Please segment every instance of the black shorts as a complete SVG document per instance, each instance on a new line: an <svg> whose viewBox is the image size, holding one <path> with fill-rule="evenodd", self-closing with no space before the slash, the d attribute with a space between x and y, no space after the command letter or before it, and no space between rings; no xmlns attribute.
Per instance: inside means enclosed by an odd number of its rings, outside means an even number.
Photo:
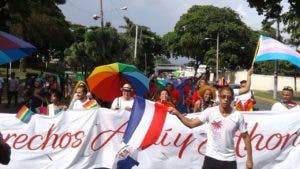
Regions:
<svg viewBox="0 0 300 169"><path fill-rule="evenodd" d="M205 157L202 169L237 169L237 165L236 161L223 161L219 160L206 156Z"/></svg>

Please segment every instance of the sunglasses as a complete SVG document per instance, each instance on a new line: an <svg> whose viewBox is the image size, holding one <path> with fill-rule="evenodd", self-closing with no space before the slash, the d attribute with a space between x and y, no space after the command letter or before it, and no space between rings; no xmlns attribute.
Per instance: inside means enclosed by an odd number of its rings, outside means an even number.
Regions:
<svg viewBox="0 0 300 169"><path fill-rule="evenodd" d="M128 90L122 89L123 92L131 92L131 90Z"/></svg>
<svg viewBox="0 0 300 169"><path fill-rule="evenodd" d="M292 91L293 93L293 88L289 86L286 86L282 89L285 90Z"/></svg>
<svg viewBox="0 0 300 169"><path fill-rule="evenodd" d="M228 100L233 100L233 96L223 95L219 95L221 99L225 99L226 98Z"/></svg>

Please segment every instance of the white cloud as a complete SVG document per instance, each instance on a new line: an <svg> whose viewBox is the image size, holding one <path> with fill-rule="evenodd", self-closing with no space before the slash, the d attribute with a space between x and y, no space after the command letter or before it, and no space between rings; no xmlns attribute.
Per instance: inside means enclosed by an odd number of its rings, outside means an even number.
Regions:
<svg viewBox="0 0 300 169"><path fill-rule="evenodd" d="M262 16L258 16L255 9L250 9L247 2L242 0L212 1L214 0L143 0L120 0L116 1L112 0L103 0L104 20L111 22L113 26L118 28L119 26L125 24L122 16L127 16L134 22L138 24L148 26L153 31L161 35L173 30L176 23L182 14L186 13L189 8L194 5L213 5L219 7L230 7L241 15L244 22L249 26L255 29L259 29L261 24ZM68 0L65 5L60 6L66 18L72 22L78 23L89 26L94 25L99 25L100 21L95 21L90 17L94 14L99 14L100 5L98 0L89 1L75 0ZM126 5L128 9L125 11L120 9Z"/></svg>
<svg viewBox="0 0 300 169"><path fill-rule="evenodd" d="M246 15L246 12L242 4L239 4L236 10L243 19Z"/></svg>

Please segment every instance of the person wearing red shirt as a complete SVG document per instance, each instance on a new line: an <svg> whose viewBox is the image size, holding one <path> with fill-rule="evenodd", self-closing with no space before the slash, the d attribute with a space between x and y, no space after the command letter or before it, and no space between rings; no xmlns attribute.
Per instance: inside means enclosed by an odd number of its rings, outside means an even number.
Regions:
<svg viewBox="0 0 300 169"><path fill-rule="evenodd" d="M194 92L192 96L192 104L194 107L195 102L200 99L199 91L201 87L208 85L208 83L206 79L207 78L200 78L197 82L195 86L195 88Z"/></svg>
<svg viewBox="0 0 300 169"><path fill-rule="evenodd" d="M178 105L180 97L180 92L176 89L174 89L174 87L172 83L167 83L166 86L166 91L167 89L169 93L170 93L172 101L175 106Z"/></svg>
<svg viewBox="0 0 300 169"><path fill-rule="evenodd" d="M192 97L192 82L190 78L188 79L187 80L186 84L183 89L184 93L184 105L187 109L188 114L189 113L191 112L191 108L193 103L192 100L193 102Z"/></svg>
<svg viewBox="0 0 300 169"><path fill-rule="evenodd" d="M175 107L173 103L171 102L170 97L168 90L164 89L162 89L159 93L159 97L157 101L155 102L161 104L168 107Z"/></svg>

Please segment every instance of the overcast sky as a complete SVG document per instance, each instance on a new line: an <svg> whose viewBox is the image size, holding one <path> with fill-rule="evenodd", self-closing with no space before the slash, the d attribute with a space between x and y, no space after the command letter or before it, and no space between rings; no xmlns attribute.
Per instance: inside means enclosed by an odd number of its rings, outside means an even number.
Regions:
<svg viewBox="0 0 300 169"><path fill-rule="evenodd" d="M229 7L236 11L240 14L242 19L247 25L256 30L260 29L263 16L258 16L256 10L250 8L245 0L103 0L104 18L105 22L110 21L113 26L118 28L121 25L125 25L123 18L123 16L127 16L135 23L149 27L153 31L160 35L162 35L173 30L176 23L181 15L187 12L190 7L194 5L213 5L219 7ZM88 26L96 25L100 26L100 20L92 20L92 15L100 13L100 0L67 0L66 4L59 6L68 20L74 23L77 23ZM123 7L127 7L127 10L122 10Z"/></svg>

